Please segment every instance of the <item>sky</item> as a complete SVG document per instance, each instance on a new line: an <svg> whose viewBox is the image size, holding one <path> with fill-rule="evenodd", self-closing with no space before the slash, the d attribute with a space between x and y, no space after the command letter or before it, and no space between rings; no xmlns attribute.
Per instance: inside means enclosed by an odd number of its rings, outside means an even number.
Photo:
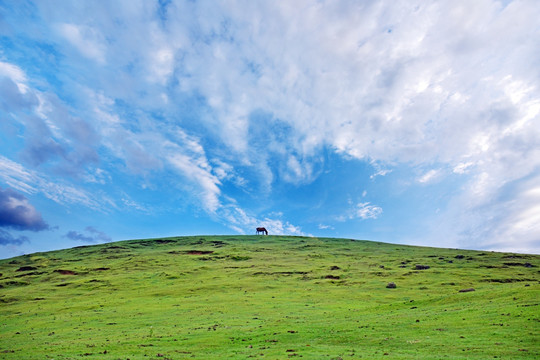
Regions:
<svg viewBox="0 0 540 360"><path fill-rule="evenodd" d="M47 0L0 0L0 259L31 253L121 240L186 235L255 234L255 227L265 226L271 234L363 239L401 244L540 254L540 2L536 0L305 1Z"/></svg>

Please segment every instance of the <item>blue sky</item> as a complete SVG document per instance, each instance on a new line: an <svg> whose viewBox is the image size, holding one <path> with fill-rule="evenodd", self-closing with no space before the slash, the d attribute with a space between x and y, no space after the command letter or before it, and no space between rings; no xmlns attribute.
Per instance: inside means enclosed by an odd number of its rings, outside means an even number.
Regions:
<svg viewBox="0 0 540 360"><path fill-rule="evenodd" d="M125 239L200 234L254 234L256 226L265 226L271 234L342 237L429 246L540 253L540 21L540 2L536 1L271 1L7 1L0 1L0 257Z"/></svg>

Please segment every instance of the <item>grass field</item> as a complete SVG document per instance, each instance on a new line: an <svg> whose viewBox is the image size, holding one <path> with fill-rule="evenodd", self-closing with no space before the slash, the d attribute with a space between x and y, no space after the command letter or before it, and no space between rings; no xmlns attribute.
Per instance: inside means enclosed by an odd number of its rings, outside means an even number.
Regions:
<svg viewBox="0 0 540 360"><path fill-rule="evenodd" d="M286 359L300 357L308 359L540 359L540 256L417 247L340 239L275 236L198 236L126 241L23 256L0 261L0 359ZM386 288L393 281L396 288Z"/></svg>

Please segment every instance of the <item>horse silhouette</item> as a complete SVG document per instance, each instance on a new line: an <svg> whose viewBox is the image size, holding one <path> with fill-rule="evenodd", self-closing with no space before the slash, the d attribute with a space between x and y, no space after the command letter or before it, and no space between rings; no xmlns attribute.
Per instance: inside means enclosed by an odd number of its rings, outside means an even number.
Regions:
<svg viewBox="0 0 540 360"><path fill-rule="evenodd" d="M268 235L268 230L267 232L266 228L262 227L257 227L256 229L256 233L257 235L262 234Z"/></svg>

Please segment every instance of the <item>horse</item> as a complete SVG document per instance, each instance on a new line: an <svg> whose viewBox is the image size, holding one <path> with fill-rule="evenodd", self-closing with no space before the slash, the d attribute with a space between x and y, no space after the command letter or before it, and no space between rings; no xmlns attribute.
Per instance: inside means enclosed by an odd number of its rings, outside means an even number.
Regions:
<svg viewBox="0 0 540 360"><path fill-rule="evenodd" d="M267 232L266 228L262 227L257 227L256 229L256 233L257 235L262 234L268 235L268 230Z"/></svg>

